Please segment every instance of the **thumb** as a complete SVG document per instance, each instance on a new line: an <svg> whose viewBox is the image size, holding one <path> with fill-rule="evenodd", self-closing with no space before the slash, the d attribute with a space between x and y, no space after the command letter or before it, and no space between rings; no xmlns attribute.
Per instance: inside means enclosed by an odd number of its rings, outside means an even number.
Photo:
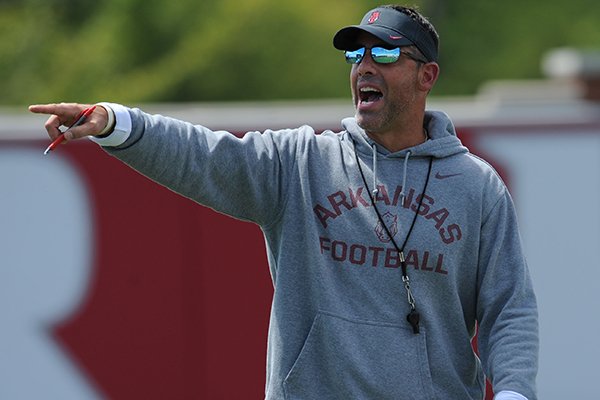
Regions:
<svg viewBox="0 0 600 400"><path fill-rule="evenodd" d="M102 106L97 105L86 109L91 111L80 124L73 126L64 132L65 140L71 140L81 138L87 136L95 136L101 133L108 123L108 111Z"/></svg>

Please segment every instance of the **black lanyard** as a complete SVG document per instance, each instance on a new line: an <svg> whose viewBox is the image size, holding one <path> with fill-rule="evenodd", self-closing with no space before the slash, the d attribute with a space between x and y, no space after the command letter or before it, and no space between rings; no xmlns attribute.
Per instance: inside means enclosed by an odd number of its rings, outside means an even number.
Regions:
<svg viewBox="0 0 600 400"><path fill-rule="evenodd" d="M402 272L402 280L407 293L407 297L411 310L407 316L407 320L412 327L414 334L419 334L419 329L420 315L416 309L416 303L410 287L410 280L407 273L407 267L403 251L407 243L415 225L428 185L432 169L433 157L430 156L428 172L421 197L409 230L401 247L399 247L384 221L381 214L376 205L374 197L369 188L364 175L354 140L355 139L351 138L353 142L356 160L363 182L368 193L373 207L376 212L378 218L386 233L392 242L398 253Z"/></svg>

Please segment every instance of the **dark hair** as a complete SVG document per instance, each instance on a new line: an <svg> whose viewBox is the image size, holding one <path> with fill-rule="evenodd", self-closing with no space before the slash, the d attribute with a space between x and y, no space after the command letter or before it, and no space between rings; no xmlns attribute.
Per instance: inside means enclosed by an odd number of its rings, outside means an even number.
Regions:
<svg viewBox="0 0 600 400"><path fill-rule="evenodd" d="M439 45L439 36L433 24L417 11L417 7L410 7L398 5L385 5L381 8L390 8L400 12L408 16L414 20L426 29L429 33L434 41L437 48Z"/></svg>

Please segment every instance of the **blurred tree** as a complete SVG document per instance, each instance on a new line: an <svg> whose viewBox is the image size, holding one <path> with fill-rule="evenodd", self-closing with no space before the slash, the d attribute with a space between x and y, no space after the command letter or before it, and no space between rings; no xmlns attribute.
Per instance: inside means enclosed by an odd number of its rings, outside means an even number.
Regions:
<svg viewBox="0 0 600 400"><path fill-rule="evenodd" d="M501 2L494 2L467 0L451 0L444 5L444 13L436 25L442 37L441 42L440 61L442 68L442 75L434 94L466 94L475 92L479 85L489 79L528 79L541 77L540 60L544 53L553 48L564 46L581 47L600 46L600 4L595 0L573 0L567 5L559 0L508 0Z"/></svg>
<svg viewBox="0 0 600 400"><path fill-rule="evenodd" d="M88 101L111 100L125 103L159 101L208 101L313 98L349 98L348 79L349 67L331 43L332 36L341 26L358 22L365 11L381 3L376 1L308 0L291 3L272 0L216 1L181 0L174 2L154 0L0 0L0 104L23 104L52 101ZM509 0L502 2L466 0L422 0L416 2L437 27L441 37L440 63L443 72L433 94L472 94L487 79L539 77L539 57L548 49L559 46L597 46L600 41L600 7L595 0L572 0L567 7L557 0Z"/></svg>

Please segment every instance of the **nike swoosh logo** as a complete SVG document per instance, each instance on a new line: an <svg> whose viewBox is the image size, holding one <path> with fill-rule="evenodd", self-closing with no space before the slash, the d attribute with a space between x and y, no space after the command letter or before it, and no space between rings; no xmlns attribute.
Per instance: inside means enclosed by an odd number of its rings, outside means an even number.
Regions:
<svg viewBox="0 0 600 400"><path fill-rule="evenodd" d="M403 36L394 36L390 35L389 38L393 40L398 40L403 38Z"/></svg>
<svg viewBox="0 0 600 400"><path fill-rule="evenodd" d="M462 175L462 173L457 173L444 175L439 172L437 172L435 176L436 179L444 180L445 179L457 176Z"/></svg>

